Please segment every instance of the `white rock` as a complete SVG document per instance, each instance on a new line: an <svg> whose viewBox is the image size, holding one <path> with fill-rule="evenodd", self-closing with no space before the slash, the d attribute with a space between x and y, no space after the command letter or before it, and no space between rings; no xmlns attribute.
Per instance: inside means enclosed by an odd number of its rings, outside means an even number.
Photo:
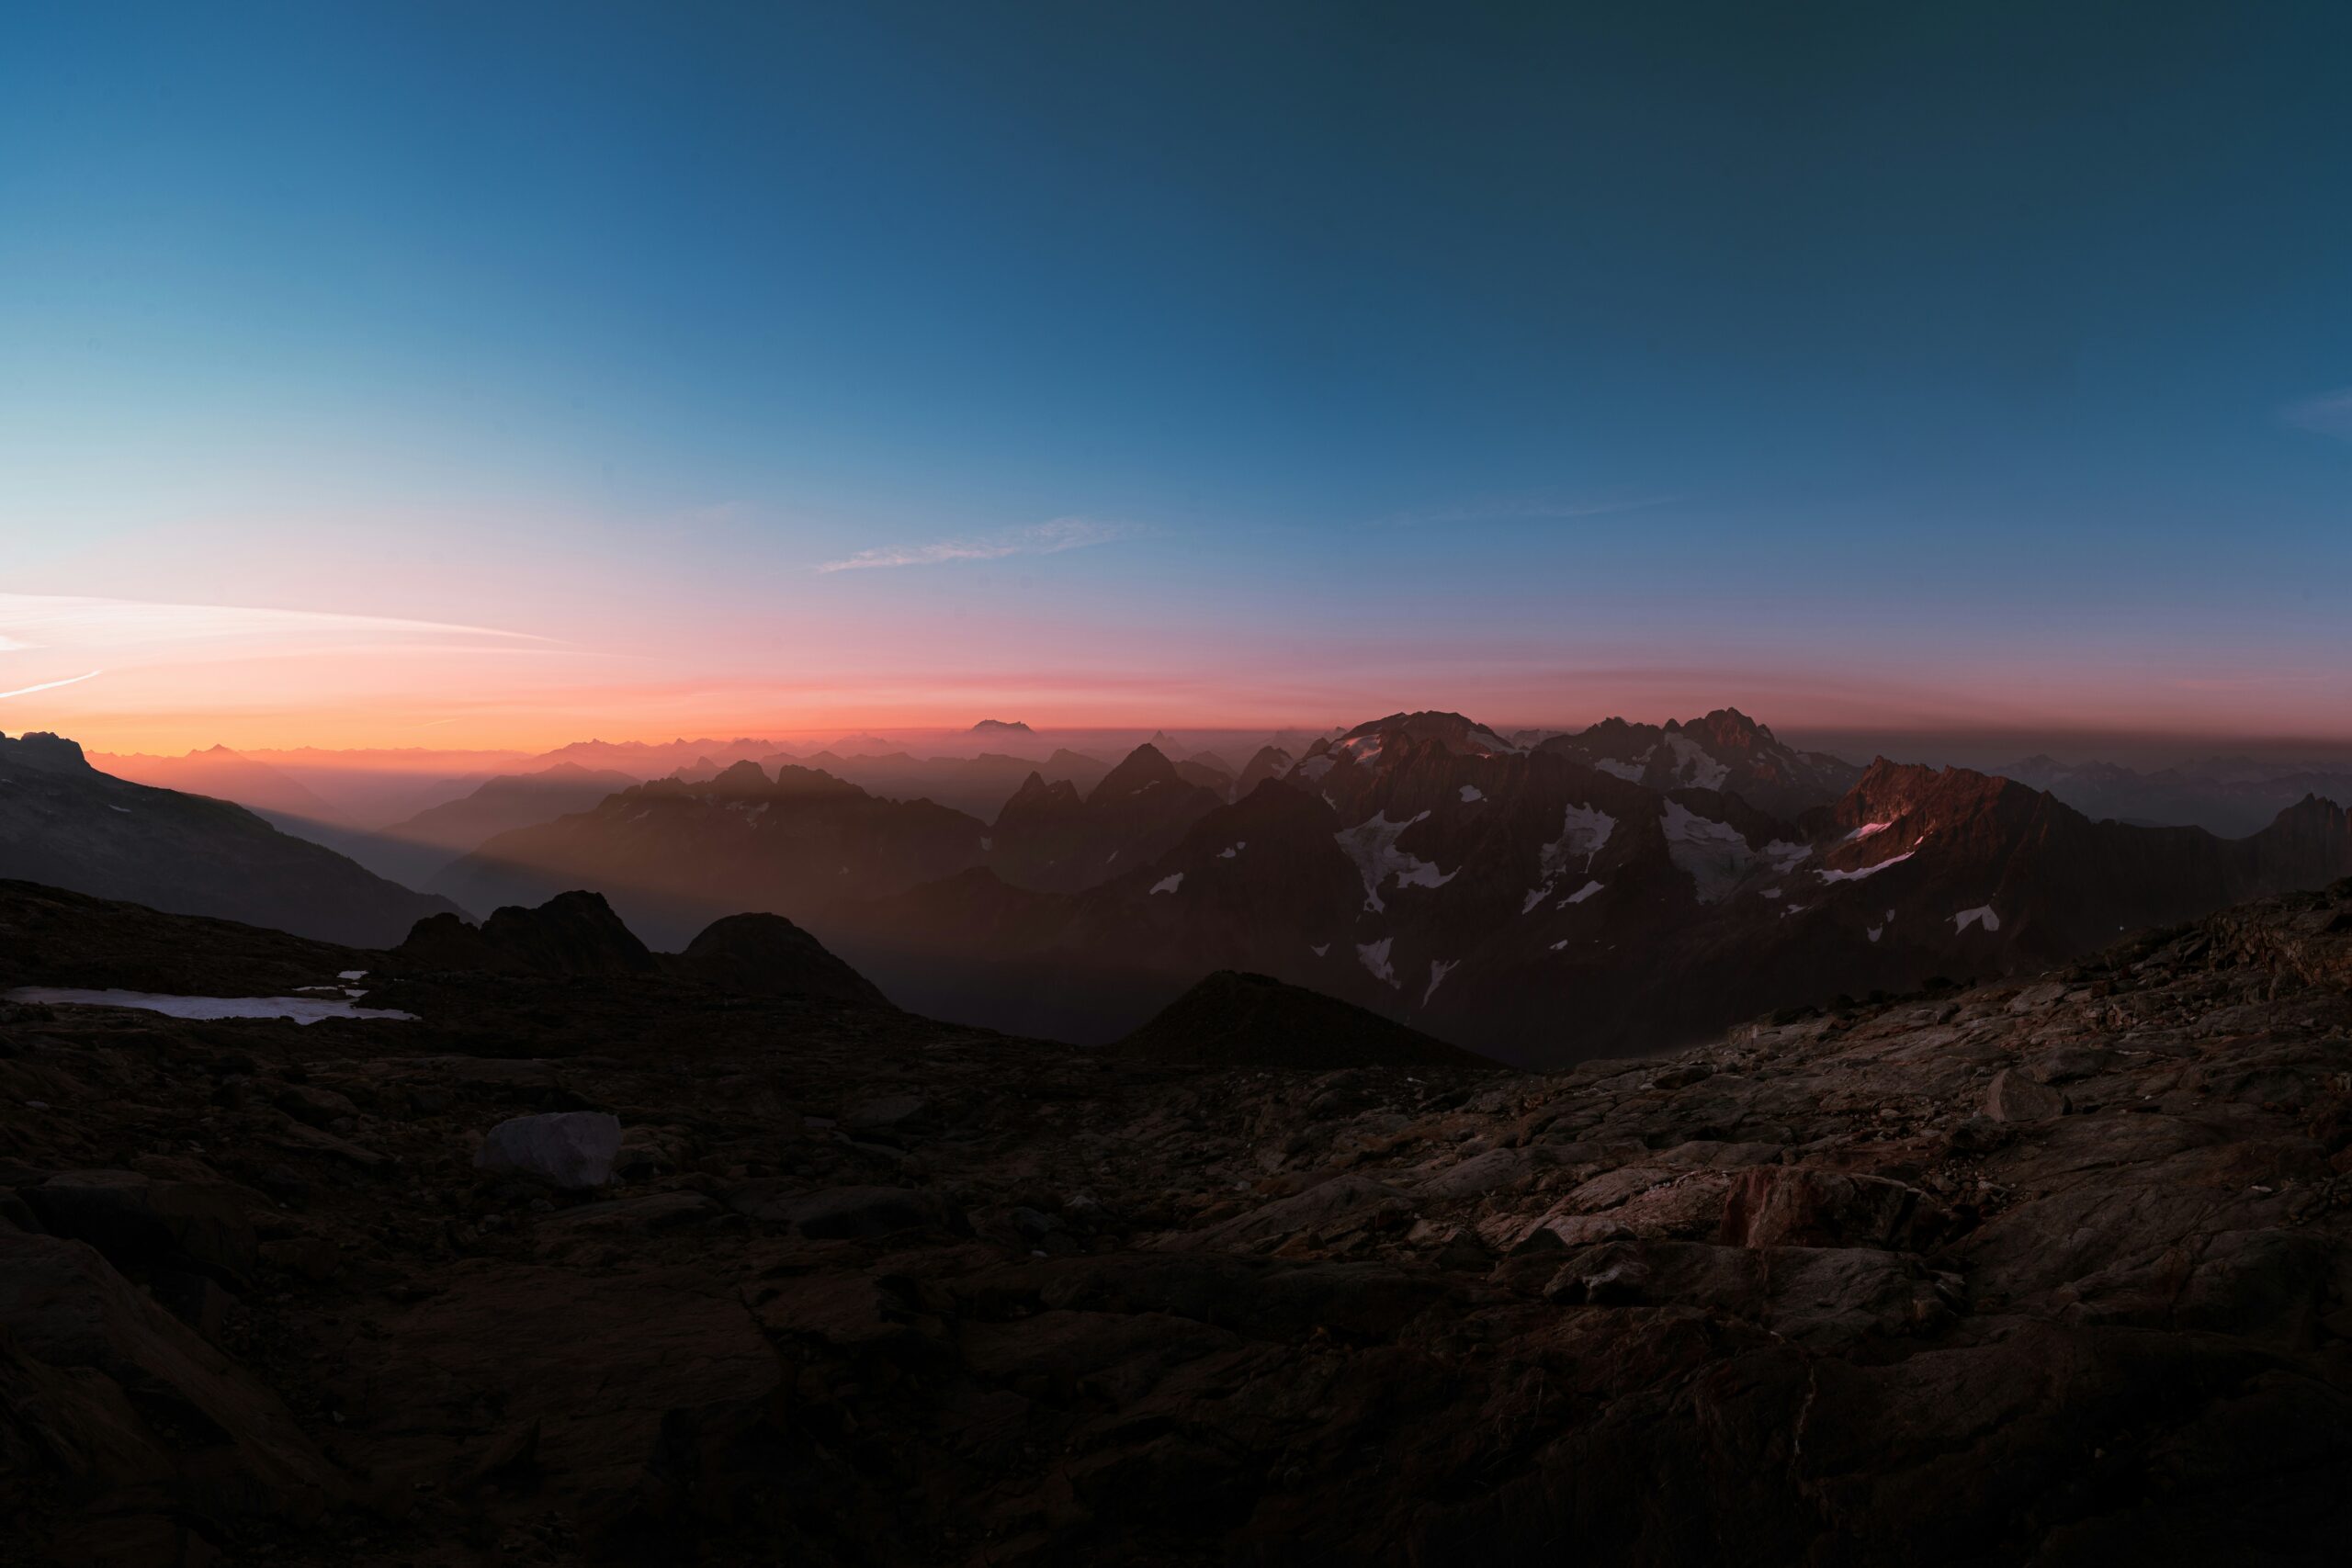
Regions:
<svg viewBox="0 0 2352 1568"><path fill-rule="evenodd" d="M606 1183L620 1148L621 1130L616 1117L600 1112L570 1111L532 1115L507 1120L492 1128L476 1154L475 1166L485 1170L510 1170L536 1177L565 1189L593 1188Z"/></svg>

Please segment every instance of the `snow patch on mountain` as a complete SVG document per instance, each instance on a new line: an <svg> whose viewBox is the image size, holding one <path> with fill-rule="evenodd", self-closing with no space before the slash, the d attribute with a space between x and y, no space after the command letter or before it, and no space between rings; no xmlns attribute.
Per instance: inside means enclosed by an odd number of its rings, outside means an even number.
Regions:
<svg viewBox="0 0 2352 1568"><path fill-rule="evenodd" d="M1673 756L1673 774L1694 787L1708 789L1717 789L1728 775L1728 766L1713 759L1699 746L1682 734L1666 736L1665 742Z"/></svg>
<svg viewBox="0 0 2352 1568"><path fill-rule="evenodd" d="M1459 961L1433 961L1430 968L1430 976L1422 1000L1422 1005L1426 1006L1442 982L1452 969L1458 965Z"/></svg>
<svg viewBox="0 0 2352 1568"><path fill-rule="evenodd" d="M1555 874L1567 868L1575 856L1581 855L1584 863L1577 869L1589 871L1599 852L1606 846L1613 833L1617 819L1596 807L1571 805L1565 809L1561 837L1542 848L1540 865L1547 874Z"/></svg>
<svg viewBox="0 0 2352 1568"><path fill-rule="evenodd" d="M1425 810L1404 822L1390 822L1385 811L1355 828L1343 829L1334 835L1336 842L1356 866L1366 891L1366 909L1382 913L1385 907L1378 890L1393 876L1398 887L1437 887L1451 880L1456 873L1440 873L1435 864L1421 860L1396 847L1400 834L1430 815Z"/></svg>
<svg viewBox="0 0 2352 1568"><path fill-rule="evenodd" d="M1858 828L1845 837L1842 842L1855 842L1888 829L1894 826L1893 820L1880 822L1867 823Z"/></svg>
<svg viewBox="0 0 2352 1568"><path fill-rule="evenodd" d="M1561 901L1561 907L1579 904L1595 894L1602 890L1603 885L1596 880L1589 880L1576 892L1568 896Z"/></svg>
<svg viewBox="0 0 2352 1568"><path fill-rule="evenodd" d="M1398 984L1391 967L1389 960L1394 938L1384 938L1375 942L1358 945L1356 951L1363 964L1374 977L1394 987Z"/></svg>
<svg viewBox="0 0 2352 1568"><path fill-rule="evenodd" d="M1540 849L1539 872L1544 879L1527 895L1521 913L1531 912L1547 898L1579 855L1583 863L1573 869L1586 872L1612 836L1617 819L1596 807L1570 805L1565 810L1561 837ZM1563 902L1578 902L1587 891Z"/></svg>
<svg viewBox="0 0 2352 1568"><path fill-rule="evenodd" d="M1639 783L1645 771L1642 760L1628 761L1612 759L1600 759L1592 764L1597 770L1629 783Z"/></svg>
<svg viewBox="0 0 2352 1568"><path fill-rule="evenodd" d="M1973 924L1981 922L1983 929L1989 932L1998 931L2001 923L1993 907L1987 905L1958 912L1953 918L1956 923L1956 934L1964 932Z"/></svg>
<svg viewBox="0 0 2352 1568"><path fill-rule="evenodd" d="M1664 802L1661 823L1672 863L1691 877L1699 902L1711 904L1721 900L1760 863L1761 857L1748 846L1739 831L1727 824L1697 816L1676 801Z"/></svg>
<svg viewBox="0 0 2352 1568"><path fill-rule="evenodd" d="M1459 798L1464 805L1484 799L1483 794L1475 784L1464 784L1460 787Z"/></svg>
<svg viewBox="0 0 2352 1568"><path fill-rule="evenodd" d="M1913 850L1865 867L1854 870L1820 870L1815 874L1825 883L1863 880L1883 870L1911 859L1917 852Z"/></svg>
<svg viewBox="0 0 2352 1568"><path fill-rule="evenodd" d="M1178 872L1161 880L1153 886L1149 892L1153 895L1176 893L1181 887L1186 874L1182 872Z"/></svg>

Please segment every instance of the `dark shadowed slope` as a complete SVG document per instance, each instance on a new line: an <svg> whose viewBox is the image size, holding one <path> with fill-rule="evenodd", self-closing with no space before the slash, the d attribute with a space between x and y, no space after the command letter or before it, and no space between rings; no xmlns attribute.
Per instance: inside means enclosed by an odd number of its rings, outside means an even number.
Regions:
<svg viewBox="0 0 2352 1568"><path fill-rule="evenodd" d="M132 784L90 768L74 741L31 734L13 740L0 738L0 874L180 913L213 916L360 946L388 946L422 917L458 908L454 903L386 881L329 849L281 832L244 808L222 801Z"/></svg>

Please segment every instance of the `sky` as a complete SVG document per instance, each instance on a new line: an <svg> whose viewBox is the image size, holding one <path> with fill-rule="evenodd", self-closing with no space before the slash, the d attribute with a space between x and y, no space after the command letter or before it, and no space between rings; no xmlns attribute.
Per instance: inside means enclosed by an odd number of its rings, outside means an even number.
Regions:
<svg viewBox="0 0 2352 1568"><path fill-rule="evenodd" d="M1784 730L2029 728L2121 735L2352 737L2352 6L2109 6L552 5L110 5L17 6L0 56L0 729L57 728L107 750L232 746L551 746L569 739L960 725L988 714L1046 725L1325 724L1434 705L1509 726L1745 708Z"/></svg>

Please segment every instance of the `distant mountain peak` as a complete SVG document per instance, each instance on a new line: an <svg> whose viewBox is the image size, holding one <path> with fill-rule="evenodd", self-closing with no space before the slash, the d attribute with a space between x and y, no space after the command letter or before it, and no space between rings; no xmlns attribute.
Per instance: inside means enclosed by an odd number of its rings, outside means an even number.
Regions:
<svg viewBox="0 0 2352 1568"><path fill-rule="evenodd" d="M981 734L1005 733L1032 734L1034 730L1023 721L1008 721L993 718L984 718L972 726L969 733Z"/></svg>
<svg viewBox="0 0 2352 1568"><path fill-rule="evenodd" d="M1157 785L1178 786L1182 782L1174 763L1163 750L1148 741L1138 746L1098 783L1088 797L1090 801L1105 801L1130 795Z"/></svg>

